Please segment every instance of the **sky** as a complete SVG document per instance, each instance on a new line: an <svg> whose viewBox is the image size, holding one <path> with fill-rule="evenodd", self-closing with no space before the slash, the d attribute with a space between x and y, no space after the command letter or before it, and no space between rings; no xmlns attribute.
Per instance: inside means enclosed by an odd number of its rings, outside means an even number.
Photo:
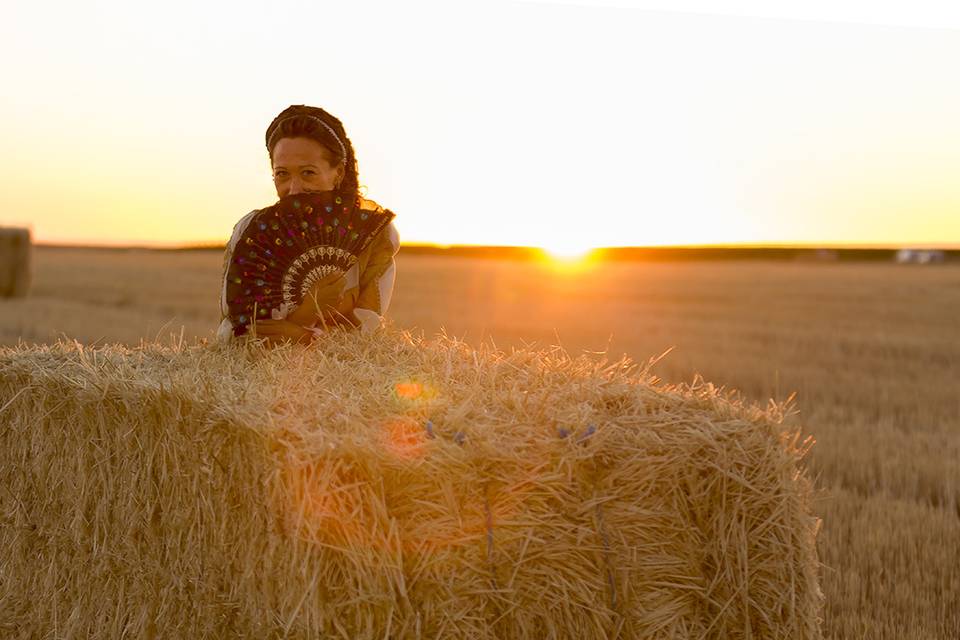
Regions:
<svg viewBox="0 0 960 640"><path fill-rule="evenodd" d="M55 2L9 0L0 7L0 82L0 225L29 226L37 243L166 246L224 242L242 215L276 201L263 135L271 119L290 103L321 106L341 119L354 146L367 196L396 213L396 226L406 243L528 245L569 252L599 246L746 244L960 246L960 82L960 9L946 2L740 1L581 1L247 2L127 1Z"/></svg>

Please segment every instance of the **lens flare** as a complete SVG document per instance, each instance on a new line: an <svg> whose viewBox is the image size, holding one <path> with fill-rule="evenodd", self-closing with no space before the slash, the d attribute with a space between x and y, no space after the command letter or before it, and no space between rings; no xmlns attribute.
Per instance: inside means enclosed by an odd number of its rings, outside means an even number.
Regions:
<svg viewBox="0 0 960 640"><path fill-rule="evenodd" d="M427 381L420 380L413 378L403 378L395 382L392 388L394 397L401 402L401 405L407 408L411 408L415 407L424 408L437 398L439 394L438 389Z"/></svg>
<svg viewBox="0 0 960 640"><path fill-rule="evenodd" d="M439 570L456 570L460 565L460 549L474 547L495 536L502 526L516 523L530 503L545 474L550 476L552 464L546 457L536 456L518 465L500 469L496 479L478 482L452 482L454 467L461 468L462 462L442 456L432 464L440 464L418 473L411 468L411 461L427 462L434 446L444 446L437 440L429 440L421 426L412 420L401 418L384 423L379 440L370 443L373 447L382 446L389 453L376 464L374 473L354 457L358 452L348 452L332 446L305 459L290 455L282 467L274 495L277 523L285 534L333 549L366 549L431 557L431 563ZM385 519L381 504L389 503L389 518Z"/></svg>
<svg viewBox="0 0 960 640"><path fill-rule="evenodd" d="M405 399L412 400L420 398L423 394L424 390L422 384L417 382L400 382L395 385L395 391L398 396Z"/></svg>
<svg viewBox="0 0 960 640"><path fill-rule="evenodd" d="M409 461L420 459L425 455L427 433L425 427L409 419L404 418L387 421L382 431L382 444L385 450L397 459Z"/></svg>

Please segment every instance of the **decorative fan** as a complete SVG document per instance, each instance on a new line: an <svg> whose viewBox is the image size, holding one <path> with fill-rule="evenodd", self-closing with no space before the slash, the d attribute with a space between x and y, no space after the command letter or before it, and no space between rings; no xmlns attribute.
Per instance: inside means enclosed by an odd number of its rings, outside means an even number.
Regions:
<svg viewBox="0 0 960 640"><path fill-rule="evenodd" d="M316 281L333 272L345 273L358 261L358 256L389 223L396 214L379 207L375 210L360 208L348 197L334 191L324 191L287 196L254 215L242 233L229 260L226 277L226 297L229 314L235 336L246 334L253 319L271 318L274 310L291 310L299 306Z"/></svg>

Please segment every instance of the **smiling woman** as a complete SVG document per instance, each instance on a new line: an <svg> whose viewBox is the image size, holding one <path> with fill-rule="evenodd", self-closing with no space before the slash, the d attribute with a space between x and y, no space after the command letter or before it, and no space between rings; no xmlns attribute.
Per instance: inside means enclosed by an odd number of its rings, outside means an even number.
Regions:
<svg viewBox="0 0 960 640"><path fill-rule="evenodd" d="M313 191L321 191L339 188L344 172L342 163L331 164L326 147L309 138L298 137L294 138L281 138L276 144L273 156L273 171L274 181L279 197Z"/></svg>
<svg viewBox="0 0 960 640"><path fill-rule="evenodd" d="M247 333L272 343L290 340L305 342L330 327L343 326L369 331L379 326L390 303L396 272L394 257L399 248L399 236L392 222L394 213L359 195L357 163L352 145L340 121L321 108L300 105L288 107L271 122L265 136L279 203L250 212L236 224L224 257L220 302L222 319L217 335L222 342Z"/></svg>

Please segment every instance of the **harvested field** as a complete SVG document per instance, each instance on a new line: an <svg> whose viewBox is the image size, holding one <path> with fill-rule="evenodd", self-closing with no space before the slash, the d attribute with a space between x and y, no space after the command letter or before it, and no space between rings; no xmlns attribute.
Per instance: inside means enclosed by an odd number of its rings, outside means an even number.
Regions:
<svg viewBox="0 0 960 640"><path fill-rule="evenodd" d="M956 638L960 629L955 603L960 601L960 414L960 322L960 268L950 265L929 268L889 265L752 263L624 264L603 266L589 272L567 273L527 263L400 255L397 289L391 314L398 327L423 327L429 336L441 326L472 344L488 339L505 348L530 339L544 345L560 342L572 354L584 349L626 352L640 361L674 348L652 371L668 381L690 381L696 371L712 382L742 390L747 398L761 402L797 391L798 416L790 418L818 439L809 459L823 493L815 507L825 521L818 542L823 569L825 635L832 638ZM217 322L216 299L221 255L214 253L95 252L36 248L31 297L0 303L0 339L8 345L24 339L49 343L60 330L85 342L133 344L184 327L184 337L210 335Z"/></svg>

